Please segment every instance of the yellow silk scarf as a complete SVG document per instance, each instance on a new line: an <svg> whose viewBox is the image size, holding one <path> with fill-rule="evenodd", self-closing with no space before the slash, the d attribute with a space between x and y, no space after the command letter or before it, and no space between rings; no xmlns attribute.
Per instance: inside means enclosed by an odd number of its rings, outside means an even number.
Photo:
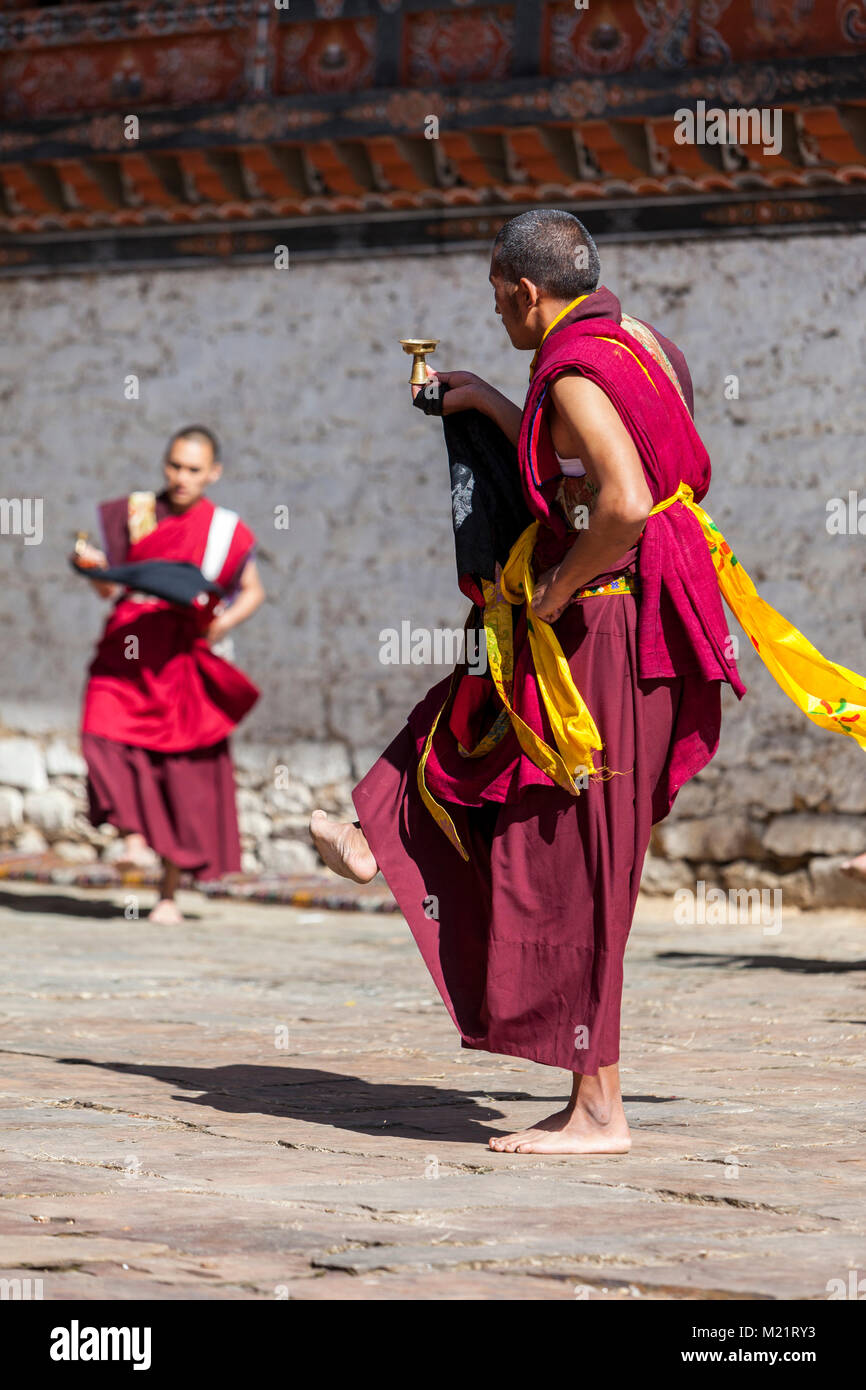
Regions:
<svg viewBox="0 0 866 1390"><path fill-rule="evenodd" d="M753 582L706 511L695 502L690 486L681 481L675 495L655 505L650 516L680 500L698 519L716 568L721 593L767 668L785 692L808 718L821 727L852 735L861 747L866 747L866 678L828 659L784 617L759 596Z"/></svg>
<svg viewBox="0 0 866 1390"><path fill-rule="evenodd" d="M551 625L532 613L530 606L534 590L531 563L539 522L535 520L519 536L500 575L499 588L484 578L481 582L485 601L484 626L487 658L491 677L523 751L551 779L575 795L579 793L579 782L596 771L592 754L603 746L595 723L573 680L568 663ZM518 714L511 705L513 674L512 605L527 604L527 625L534 668L557 747L553 750ZM423 802L464 859L469 859L449 814L433 797L425 783L425 769L436 728L450 698L450 694L433 722L418 766L417 783Z"/></svg>

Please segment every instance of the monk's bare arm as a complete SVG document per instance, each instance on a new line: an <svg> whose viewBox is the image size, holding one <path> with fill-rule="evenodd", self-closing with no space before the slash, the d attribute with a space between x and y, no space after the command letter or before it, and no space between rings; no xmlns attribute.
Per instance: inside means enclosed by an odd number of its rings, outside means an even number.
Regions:
<svg viewBox="0 0 866 1390"><path fill-rule="evenodd" d="M553 583L559 597L568 596L616 563L640 537L653 503L638 452L613 404L601 388L580 375L570 374L556 379L549 391L556 418L552 425L562 456L581 458L589 478L600 490L586 530L581 531L559 566Z"/></svg>
<svg viewBox="0 0 866 1390"><path fill-rule="evenodd" d="M477 408L495 422L513 445L517 447L521 427L522 411L518 406L487 382L481 381L479 385Z"/></svg>
<svg viewBox="0 0 866 1390"><path fill-rule="evenodd" d="M250 617L259 607L266 597L254 560L249 560L241 575L237 597L225 612L216 616L207 631L207 638L210 643L219 640L233 628Z"/></svg>
<svg viewBox="0 0 866 1390"><path fill-rule="evenodd" d="M428 378L430 382L440 381L449 388L443 399L443 415L474 408L485 414L496 423L513 445L517 446L520 431L522 412L518 406L486 381L472 373L460 371L448 372L435 372L428 366ZM412 391L413 397L424 387L413 387Z"/></svg>

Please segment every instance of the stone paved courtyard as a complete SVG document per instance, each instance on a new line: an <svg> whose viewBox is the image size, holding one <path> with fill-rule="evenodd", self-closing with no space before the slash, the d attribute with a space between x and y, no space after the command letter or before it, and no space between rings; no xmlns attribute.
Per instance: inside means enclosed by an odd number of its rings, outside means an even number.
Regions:
<svg viewBox="0 0 866 1390"><path fill-rule="evenodd" d="M0 1168L0 1277L42 1279L44 1299L781 1299L826 1300L828 1281L866 1273L862 1073L859 1069L866 1027L866 914L785 911L778 934L756 925L676 926L670 899L641 901L627 957L622 1070L634 1148L629 1156L581 1159L492 1154L485 1146L488 1135L526 1124L560 1103L562 1074L534 1064L462 1050L399 914L298 909L182 896L189 919L179 931L128 919L133 899L125 892L4 884L0 888L4 968L0 1014L3 1120Z"/></svg>

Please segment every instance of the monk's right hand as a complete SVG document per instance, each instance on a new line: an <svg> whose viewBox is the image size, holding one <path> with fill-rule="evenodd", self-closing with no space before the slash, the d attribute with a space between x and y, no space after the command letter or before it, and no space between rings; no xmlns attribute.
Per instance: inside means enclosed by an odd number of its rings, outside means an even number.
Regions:
<svg viewBox="0 0 866 1390"><path fill-rule="evenodd" d="M108 563L107 558L103 551L87 542L80 550L73 553L73 564L82 569L102 569L107 567Z"/></svg>
<svg viewBox="0 0 866 1390"><path fill-rule="evenodd" d="M443 414L449 414L472 408L478 408L480 399L487 384L484 380L472 373L463 371L436 372L427 366L428 383L427 387L411 386L413 400L420 391L429 389L435 382L449 387L443 398Z"/></svg>

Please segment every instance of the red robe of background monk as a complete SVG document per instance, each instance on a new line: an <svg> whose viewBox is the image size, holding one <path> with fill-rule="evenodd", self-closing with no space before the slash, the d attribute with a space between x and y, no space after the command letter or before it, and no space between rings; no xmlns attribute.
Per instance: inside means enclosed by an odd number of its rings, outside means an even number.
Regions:
<svg viewBox="0 0 866 1390"><path fill-rule="evenodd" d="M232 628L252 614L265 597L253 558L256 537L234 512L215 505L203 494L221 474L215 438L200 425L180 430L169 443L165 463L166 488L162 493L138 492L102 505L100 511L106 554L89 547L84 556L90 563L116 565L147 561L177 561L195 565L233 601L203 591L191 606L93 581L104 596L116 598L91 665L83 702L82 748L87 764L91 822L114 824L127 838L124 864L140 863L145 843L162 858L164 870L159 899L150 917L163 923L182 920L174 898L181 871L212 879L240 869L240 848L228 735L258 699L258 689L216 649Z"/></svg>

